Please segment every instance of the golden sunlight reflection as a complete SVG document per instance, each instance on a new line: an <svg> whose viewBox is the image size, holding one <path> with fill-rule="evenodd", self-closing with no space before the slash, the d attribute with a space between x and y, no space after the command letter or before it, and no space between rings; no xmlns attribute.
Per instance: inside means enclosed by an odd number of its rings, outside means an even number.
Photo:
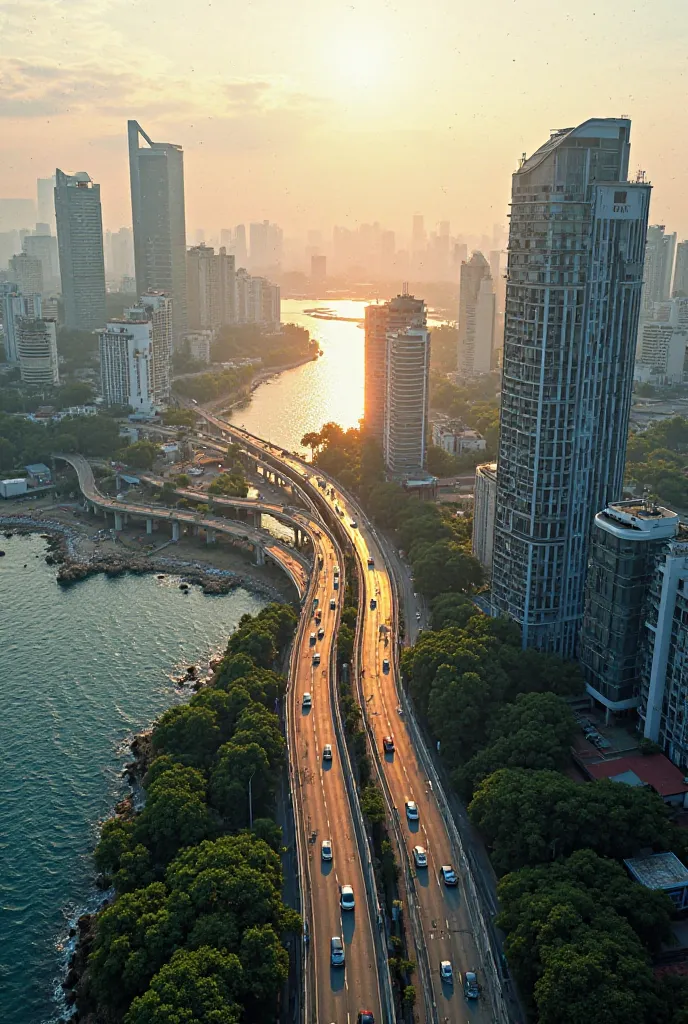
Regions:
<svg viewBox="0 0 688 1024"><path fill-rule="evenodd" d="M389 75L390 67L389 57L384 39L362 33L354 37L341 37L332 40L331 48L326 55L328 65L337 85L348 92L376 89L383 84Z"/></svg>

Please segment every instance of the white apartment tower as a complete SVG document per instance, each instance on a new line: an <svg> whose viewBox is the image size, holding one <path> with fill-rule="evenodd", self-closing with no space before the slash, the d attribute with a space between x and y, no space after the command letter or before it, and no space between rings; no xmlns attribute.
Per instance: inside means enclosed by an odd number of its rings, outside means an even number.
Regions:
<svg viewBox="0 0 688 1024"><path fill-rule="evenodd" d="M153 416L164 408L170 393L170 360L173 332L172 300L168 297L155 292L142 296L139 306L128 309L125 318L110 321L99 336L102 395L108 405L128 405L137 413L147 416Z"/></svg>
<svg viewBox="0 0 688 1024"><path fill-rule="evenodd" d="M4 340L5 358L8 363L19 363L17 331L17 322L19 318L40 319L43 314L43 302L40 294L23 294L17 285L10 282L0 283L0 298L2 305L2 320L4 332Z"/></svg>
<svg viewBox="0 0 688 1024"><path fill-rule="evenodd" d="M387 398L387 344L388 334L393 334L408 327L426 327L427 315L424 301L404 292L384 304L371 304L365 308L364 426L367 433L383 447L385 430L385 409Z"/></svg>
<svg viewBox="0 0 688 1024"><path fill-rule="evenodd" d="M493 614L509 617L522 627L522 644L573 656L582 615L590 529L597 511L621 497L641 296L650 186L641 182L628 183L630 121L624 118L590 119L577 127L558 131L513 174L507 280L501 410L491 599Z"/></svg>
<svg viewBox="0 0 688 1024"><path fill-rule="evenodd" d="M495 295L490 266L482 253L474 250L470 260L461 264L458 330L459 330L457 367L459 374L465 377L473 377L491 372L495 315Z"/></svg>
<svg viewBox="0 0 688 1024"><path fill-rule="evenodd" d="M19 317L16 321L17 352L22 382L34 387L53 387L59 385L58 359L56 339L56 321L26 317Z"/></svg>
<svg viewBox="0 0 688 1024"><path fill-rule="evenodd" d="M497 481L497 468L496 463L485 463L476 467L476 472L474 490L474 505L472 547L472 553L480 562L488 573L491 573L496 505Z"/></svg>
<svg viewBox="0 0 688 1024"><path fill-rule="evenodd" d="M386 395L384 425L383 452L387 470L393 477L409 479L420 475L424 472L428 427L430 344L430 332L423 326L413 326L387 333L386 362Z"/></svg>
<svg viewBox="0 0 688 1024"><path fill-rule="evenodd" d="M648 228L644 265L643 312L650 312L654 302L663 301L670 298L673 269L677 238L676 233L666 234L664 225L653 225Z"/></svg>

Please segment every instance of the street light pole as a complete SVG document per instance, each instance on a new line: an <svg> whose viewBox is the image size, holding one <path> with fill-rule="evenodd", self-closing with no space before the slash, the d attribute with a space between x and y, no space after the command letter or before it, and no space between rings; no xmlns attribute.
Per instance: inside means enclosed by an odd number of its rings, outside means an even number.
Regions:
<svg viewBox="0 0 688 1024"><path fill-rule="evenodd" d="M248 783L249 810L250 826L251 831L253 827L252 793L252 779L255 773L255 770L249 778Z"/></svg>

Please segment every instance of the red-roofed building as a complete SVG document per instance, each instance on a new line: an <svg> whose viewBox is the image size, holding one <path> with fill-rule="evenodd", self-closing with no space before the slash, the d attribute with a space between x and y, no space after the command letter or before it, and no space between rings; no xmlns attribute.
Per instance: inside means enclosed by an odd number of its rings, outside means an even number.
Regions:
<svg viewBox="0 0 688 1024"><path fill-rule="evenodd" d="M688 807L688 787L683 774L671 761L662 754L643 755L634 754L628 756L605 760L594 763L584 763L582 766L591 779L599 780L604 778L634 786L647 785L660 795L667 804L680 807Z"/></svg>

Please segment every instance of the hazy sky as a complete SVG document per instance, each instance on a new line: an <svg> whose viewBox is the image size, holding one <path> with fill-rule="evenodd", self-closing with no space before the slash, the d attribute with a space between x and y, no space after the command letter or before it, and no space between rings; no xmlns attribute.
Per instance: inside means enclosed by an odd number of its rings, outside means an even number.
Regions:
<svg viewBox="0 0 688 1024"><path fill-rule="evenodd" d="M35 178L62 169L87 171L101 184L106 226L130 223L125 119L137 118L152 137L184 146L188 227L213 229L252 219L271 218L290 231L375 220L405 231L413 212L424 212L427 224L450 218L453 232L480 233L505 220L511 174L521 153L536 149L554 128L575 125L588 117L628 115L633 119L631 168L644 167L655 187L650 218L688 236L688 133L686 129L688 41L688 0L297 0L0 0L0 197L34 196Z"/></svg>

